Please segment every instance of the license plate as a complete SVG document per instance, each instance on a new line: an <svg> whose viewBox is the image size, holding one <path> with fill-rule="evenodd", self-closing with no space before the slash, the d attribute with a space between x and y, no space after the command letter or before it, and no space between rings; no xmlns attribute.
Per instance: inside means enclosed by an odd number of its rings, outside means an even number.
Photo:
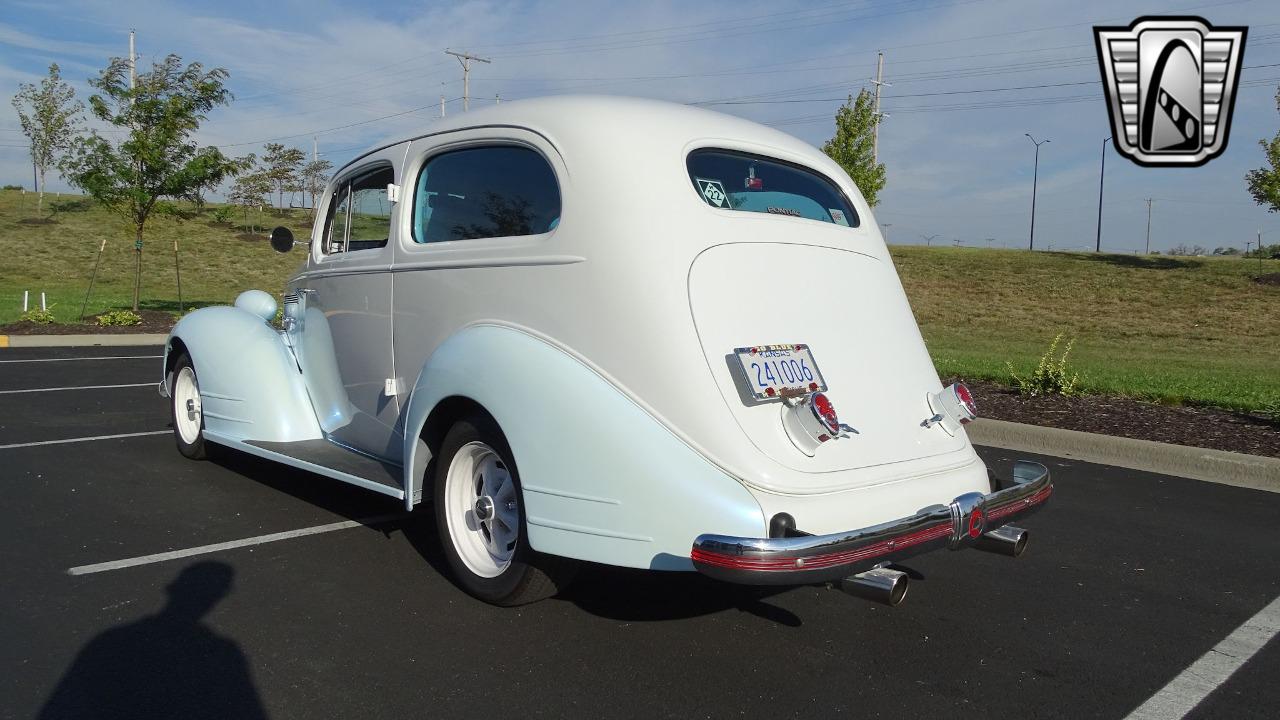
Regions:
<svg viewBox="0 0 1280 720"><path fill-rule="evenodd" d="M740 377L749 397L760 402L828 390L808 345L800 344L785 345L765 345L736 348L734 351L743 371Z"/></svg>

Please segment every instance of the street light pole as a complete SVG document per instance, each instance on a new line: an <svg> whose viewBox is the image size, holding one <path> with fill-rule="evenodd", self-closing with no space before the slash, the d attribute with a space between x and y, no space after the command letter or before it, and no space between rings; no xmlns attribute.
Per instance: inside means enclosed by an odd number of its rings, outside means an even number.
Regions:
<svg viewBox="0 0 1280 720"><path fill-rule="evenodd" d="M1114 138L1108 137L1103 141L1100 172L1098 209L1097 232L1096 245L1095 252L1100 253L1101 237L1101 227L1103 207L1103 191L1105 175L1105 163L1107 144Z"/></svg>
<svg viewBox="0 0 1280 720"><path fill-rule="evenodd" d="M1050 140L1037 141L1028 133L1023 133L1035 144L1035 163L1033 175L1033 196L1031 216L1031 224L1029 244L1029 250L1034 250L1034 233L1035 217L1036 197L1038 182L1038 154L1040 145L1050 142Z"/></svg>

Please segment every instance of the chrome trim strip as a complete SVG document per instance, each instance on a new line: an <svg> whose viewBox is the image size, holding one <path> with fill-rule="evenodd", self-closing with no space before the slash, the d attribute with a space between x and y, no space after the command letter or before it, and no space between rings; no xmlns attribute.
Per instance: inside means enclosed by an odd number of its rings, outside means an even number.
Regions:
<svg viewBox="0 0 1280 720"><path fill-rule="evenodd" d="M1019 461L1007 486L989 494L965 493L946 505L933 506L917 514L873 526L827 535L779 538L752 538L705 534L695 538L691 555L695 567L705 575L732 582L763 585L811 583L839 579L890 561L899 560L945 546L957 549L974 544L983 534L1036 511L1053 491L1048 468L1038 463Z"/></svg>

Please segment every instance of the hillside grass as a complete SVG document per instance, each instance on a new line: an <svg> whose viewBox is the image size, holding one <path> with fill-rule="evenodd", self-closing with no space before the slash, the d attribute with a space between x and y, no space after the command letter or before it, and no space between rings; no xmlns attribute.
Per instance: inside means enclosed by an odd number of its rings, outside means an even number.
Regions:
<svg viewBox="0 0 1280 720"><path fill-rule="evenodd" d="M1280 399L1280 287L1255 283L1255 275L1280 271L1280 261L1230 257L1178 257L947 248L894 247L891 251L936 366L942 375L1009 382L1008 362L1021 374L1030 373L1057 333L1076 340L1070 362L1081 374L1081 391L1124 395L1173 404L1210 405L1249 412L1276 408Z"/></svg>
<svg viewBox="0 0 1280 720"><path fill-rule="evenodd" d="M0 190L0 324L14 322L21 313L23 290L31 292L31 307L39 307L39 293L44 292L58 323L77 321L101 242L107 241L85 316L132 306L134 245L132 226L82 196L46 194L43 218L35 217L35 194ZM311 234L307 211L293 210L279 217L274 210L249 215L258 227L253 239L242 239L244 215L237 210L230 226L213 222L212 207L197 216L190 205L179 206L191 219L183 220L168 216L153 216L145 230L140 308L179 313L186 309L230 302L241 291L253 288L279 289L305 256L299 251L283 255L272 250L266 238L272 226L287 225L302 239ZM174 258L174 240L178 243L184 309L178 305ZM41 218L52 221L32 224Z"/></svg>
<svg viewBox="0 0 1280 720"><path fill-rule="evenodd" d="M891 251L940 375L1009 382L1008 362L1020 373L1030 372L1057 333L1077 339L1071 357L1085 391L1249 411L1280 408L1280 286L1254 283L1257 274L1280 272L1280 261L1233 258L1193 258L902 246ZM76 321L100 243L108 241L87 314L131 306L134 237L127 224L83 198L46 196L47 225L22 222L34 216L35 196L0 190L0 325L17 320L24 290L30 290L36 307L40 291L46 292L58 322ZM262 226L288 225L300 239L311 233L306 212L295 210L282 217L269 210L254 219L260 227L255 240L241 239L243 215L237 212L234 227L213 223L211 209L184 221L160 216L146 228L141 307L180 313L174 280L173 241L179 241L185 308L228 303L241 291L252 288L279 290L304 257L301 251L281 255L271 250Z"/></svg>

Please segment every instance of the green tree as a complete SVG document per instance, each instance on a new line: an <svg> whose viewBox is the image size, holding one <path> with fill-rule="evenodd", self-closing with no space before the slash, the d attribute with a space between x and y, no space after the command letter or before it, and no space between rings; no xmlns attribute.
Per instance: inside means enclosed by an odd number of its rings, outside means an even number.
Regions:
<svg viewBox="0 0 1280 720"><path fill-rule="evenodd" d="M263 161L265 167L264 172L278 198L278 206L283 214L284 207L283 192L288 191L292 192L300 185L299 179L301 167L305 159L303 151L297 148L290 148L278 143L268 143L263 146L265 150Z"/></svg>
<svg viewBox="0 0 1280 720"><path fill-rule="evenodd" d="M144 227L154 211L172 210L162 199L190 198L214 178L224 178L235 165L215 147L199 147L193 137L212 108L230 103L232 96L224 85L229 73L220 67L207 71L201 63L193 62L184 66L180 56L170 55L137 76L136 88L130 88L130 65L126 59L112 58L107 68L89 83L99 91L88 99L95 118L120 131L119 138L110 141L95 130L77 140L62 167L69 180L100 203L130 221L135 231L135 273L133 309L138 311Z"/></svg>
<svg viewBox="0 0 1280 720"><path fill-rule="evenodd" d="M1267 207L1269 212L1280 212L1280 131L1271 140L1263 139L1259 140L1259 145L1263 148L1266 161L1269 166L1249 171L1245 177L1248 189L1257 204ZM1276 96L1277 111L1280 111L1280 89Z"/></svg>
<svg viewBox="0 0 1280 720"><path fill-rule="evenodd" d="M875 127L881 120L874 113L874 100L870 92L863 89L855 99L852 95L837 111L835 119L836 128L834 137L822 146L823 152L837 162L849 175L861 192L869 205L874 206L878 204L878 195L887 182L885 164L875 162L873 137Z"/></svg>
<svg viewBox="0 0 1280 720"><path fill-rule="evenodd" d="M250 162L249 166L235 178L228 196L228 200L242 209L244 213L244 227L247 232L256 232L256 225L250 225L250 211L261 207L265 199L272 191L272 184L265 171L252 168L253 155L247 158Z"/></svg>
<svg viewBox="0 0 1280 720"><path fill-rule="evenodd" d="M82 122L83 103L75 100L74 89L61 79L59 66L55 62L49 66L49 74L37 85L26 83L20 84L18 93L12 98L12 103L18 114L20 125L30 144L31 157L39 179L37 214L41 212L47 172L61 154L68 150Z"/></svg>
<svg viewBox="0 0 1280 720"><path fill-rule="evenodd" d="M316 207L316 198L323 192L333 165L329 160L317 159L303 165L300 172L300 185L303 191L310 195L313 222L315 217Z"/></svg>

